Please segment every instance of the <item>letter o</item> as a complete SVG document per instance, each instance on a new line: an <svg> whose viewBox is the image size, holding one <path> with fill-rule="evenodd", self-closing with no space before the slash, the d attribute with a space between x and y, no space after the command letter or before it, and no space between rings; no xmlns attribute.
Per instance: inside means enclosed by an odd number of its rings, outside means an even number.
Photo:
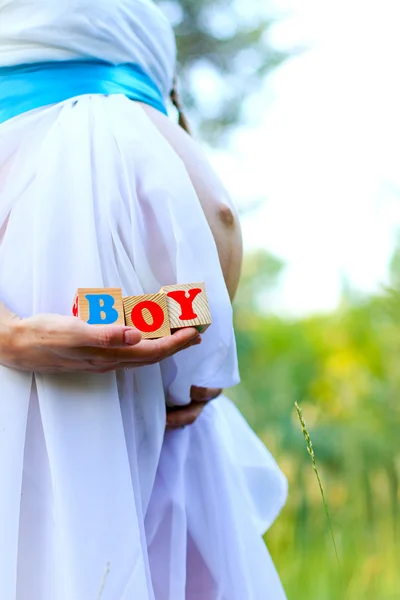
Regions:
<svg viewBox="0 0 400 600"><path fill-rule="evenodd" d="M165 319L164 312L160 305L152 301L142 301L133 307L131 314L131 319L134 326L139 330L145 333L153 333L161 328ZM143 315L143 309L147 309L150 313L153 320L151 324L147 323Z"/></svg>

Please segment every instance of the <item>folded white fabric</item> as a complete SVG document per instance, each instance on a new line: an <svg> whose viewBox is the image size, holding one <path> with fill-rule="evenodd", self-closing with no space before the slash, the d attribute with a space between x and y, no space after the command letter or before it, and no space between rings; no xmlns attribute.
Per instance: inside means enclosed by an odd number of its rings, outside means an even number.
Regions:
<svg viewBox="0 0 400 600"><path fill-rule="evenodd" d="M176 404L188 403L190 384L229 388L239 380L230 304L220 268L215 243L184 165L148 118L142 108L124 96L87 95L19 116L0 125L0 298L22 317L43 312L70 314L73 296L78 287L121 287L125 296L158 291L163 284L205 280L214 322L204 335L203 343L159 364L114 375L30 375L0 367L0 598L7 600L86 600L96 598L107 563L111 566L101 600L261 600L285 597L260 536L283 505L287 485L276 464L228 400L217 399L193 427L165 435L165 395ZM143 0L0 0L0 65L84 57L119 62L137 62L152 76L166 97L171 86L175 49L171 27L151 1Z"/></svg>

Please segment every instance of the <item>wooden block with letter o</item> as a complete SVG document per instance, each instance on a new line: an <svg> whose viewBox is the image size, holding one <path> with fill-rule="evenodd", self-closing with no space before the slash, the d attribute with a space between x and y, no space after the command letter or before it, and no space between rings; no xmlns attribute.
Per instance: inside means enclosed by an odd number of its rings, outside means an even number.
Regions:
<svg viewBox="0 0 400 600"><path fill-rule="evenodd" d="M212 322L205 283L197 283L163 286L160 291L166 295L171 329L175 329L192 326L197 328L202 334Z"/></svg>
<svg viewBox="0 0 400 600"><path fill-rule="evenodd" d="M81 288L77 290L72 311L73 315L90 324L99 325L121 324L125 326L125 320L123 307L122 292L121 288Z"/></svg>
<svg viewBox="0 0 400 600"><path fill-rule="evenodd" d="M124 297L123 301L126 325L135 327L142 333L142 337L146 339L152 339L169 336L171 335L170 322L167 307L167 300L165 294L159 292L158 294Z"/></svg>

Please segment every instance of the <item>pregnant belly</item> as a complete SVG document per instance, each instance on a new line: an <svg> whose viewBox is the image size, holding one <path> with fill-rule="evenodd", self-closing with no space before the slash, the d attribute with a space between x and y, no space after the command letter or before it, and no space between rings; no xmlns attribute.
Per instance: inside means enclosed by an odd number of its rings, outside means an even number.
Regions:
<svg viewBox="0 0 400 600"><path fill-rule="evenodd" d="M242 257L242 244L240 227L236 212L230 199L220 180L211 167L199 144L181 128L161 113L147 105L141 104L148 117L181 160L189 176L217 246L218 254L229 296L233 298L239 281ZM14 150L5 143L6 157L0 155L0 191L11 175L9 167L13 165ZM7 223L7 207L4 207L4 216L0 215L0 248ZM26 146L27 139L18 134L9 136L17 151L19 145ZM43 115L51 113L53 109L43 109ZM31 117L27 115L21 118L30 122ZM49 123L52 118L50 114Z"/></svg>
<svg viewBox="0 0 400 600"><path fill-rule="evenodd" d="M220 261L225 280L231 299L232 299L236 291L240 276L242 257L242 243L240 227L237 215L230 198L218 177L211 167L199 144L180 127L152 107L143 104L142 106L149 118L168 142L184 164L198 197L216 243Z"/></svg>

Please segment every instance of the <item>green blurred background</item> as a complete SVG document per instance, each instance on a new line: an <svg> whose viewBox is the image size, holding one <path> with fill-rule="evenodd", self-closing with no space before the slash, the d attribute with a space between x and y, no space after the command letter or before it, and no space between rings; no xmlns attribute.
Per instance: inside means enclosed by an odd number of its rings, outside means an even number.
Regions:
<svg viewBox="0 0 400 600"><path fill-rule="evenodd" d="M340 306L329 314L293 319L264 314L257 299L261 290L265 293L265 272L277 271L276 260L261 252L246 257L243 283L236 302L236 325L243 383L230 393L251 424L273 453L290 481L289 501L266 538L290 600L337 600L345 597L350 600L393 600L400 597L399 541L400 371L400 286L399 254L393 262L393 289L379 295L361 298L344 295ZM318 486L293 404L296 400L300 404L310 433L332 520L341 564L342 575L338 568ZM344 596L341 586L342 576L348 594ZM272 277L268 285L275 285Z"/></svg>
<svg viewBox="0 0 400 600"><path fill-rule="evenodd" d="M288 270L298 269L297 281L302 282L310 262L278 258L269 245L267 228L263 247L254 247L250 239L263 206L272 200L267 194L250 192L237 199L245 221L251 216L245 234L245 257L242 282L234 306L242 383L229 394L276 458L289 480L290 492L286 507L265 538L290 600L392 600L400 598L399 540L400 412L400 246L395 240L385 245L386 232L372 226L366 239L365 256L358 257L355 270L374 271L374 257L384 248L387 266L381 285L379 272L370 275L373 285L360 290L345 273L340 288L324 306L312 301L324 287L328 287L335 256L342 252L346 266L346 254L340 234L330 242L331 263L321 255L320 281L317 275L292 290L290 309L280 309L281 287ZM293 34L287 43L276 44L276 26L290 15L290 3L279 3L279 8L266 0L163 0L160 4L175 27L178 42L180 87L196 134L208 148L212 160L215 150L227 154L233 149L235 132L257 128L270 99L269 78L310 50L300 37ZM394 2L384 0L378 11L376 3L304 0L309 16L297 21L298 27L313 28L318 39L319 30L333 15L344 33L332 42L339 56L330 63L323 51L318 56L320 72L340 70L340 65L351 64L360 48L368 63L364 83L373 86L369 67L385 72L392 49L385 47L380 64L372 64L380 41L389 38L389 11L386 21L379 21L379 14L394 7ZM349 123L357 122L352 144L357 150L356 139L378 154L369 156L373 166L385 150L386 144L379 144L383 111L378 107L358 123L357 119L363 103L354 104L354 94L369 100L370 92L354 87L354 81L363 74L355 71L343 88L342 115L353 101ZM313 443L332 521L342 569L337 564L321 497L293 403L300 403ZM360 182L353 199L358 205L348 249L361 243L364 198L368 193L370 169L358 164L356 155L347 175L335 174L353 181L354 171ZM323 127L331 119L335 98L311 127ZM307 202L306 193L300 190L292 199L293 209L302 219L301 206ZM283 239L290 237L290 198L288 216L277 233ZM311 79L310 98L319 94L320 81ZM237 194L230 183L236 175L228 170L225 181L234 198ZM323 226L321 214L317 214L314 226L317 233ZM320 202L326 200L329 217L329 181ZM282 170L290 178L295 167L288 163ZM388 147L385 163L393 161L392 169L398 169ZM309 288L310 303L304 307L304 286ZM250 145L246 150L250 157L261 150ZM294 96L288 112L295 111L299 100ZM392 189L396 207L400 203L398 190ZM243 173L244 189L253 182ZM265 168L265 182L275 174ZM367 18L371 30L360 27ZM296 305L297 294L303 298L301 307ZM350 219L352 199L350 195L349 214L342 217ZM301 237L296 250L301 253ZM368 139L375 130L376 140Z"/></svg>

